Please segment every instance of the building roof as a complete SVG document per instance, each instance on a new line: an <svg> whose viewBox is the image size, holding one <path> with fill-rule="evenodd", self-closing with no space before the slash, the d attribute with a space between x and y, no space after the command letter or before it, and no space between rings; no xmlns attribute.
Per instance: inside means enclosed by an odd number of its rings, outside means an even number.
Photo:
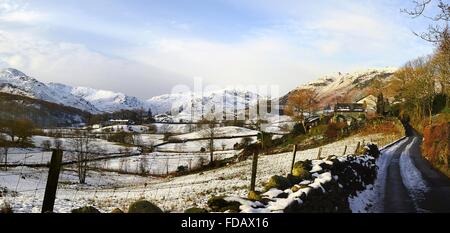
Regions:
<svg viewBox="0 0 450 233"><path fill-rule="evenodd" d="M368 95L364 97L359 99L360 100L355 101L358 103L362 103L361 101L367 100L371 101L375 101L375 102L377 101L377 97L373 95Z"/></svg>
<svg viewBox="0 0 450 233"><path fill-rule="evenodd" d="M306 118L305 122L308 123L312 123L312 122L320 120L320 117L318 116L312 116L307 118Z"/></svg>
<svg viewBox="0 0 450 233"><path fill-rule="evenodd" d="M364 112L365 110L364 105L359 103L337 103L334 108L334 111L337 112Z"/></svg>

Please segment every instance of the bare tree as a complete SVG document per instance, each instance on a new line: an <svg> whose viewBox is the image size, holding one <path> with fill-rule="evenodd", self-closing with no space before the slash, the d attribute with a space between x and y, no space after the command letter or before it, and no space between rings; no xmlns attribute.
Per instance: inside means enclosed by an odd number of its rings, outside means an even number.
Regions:
<svg viewBox="0 0 450 233"><path fill-rule="evenodd" d="M56 137L53 141L53 147L56 149L62 149L63 143L63 141L61 139L57 138Z"/></svg>
<svg viewBox="0 0 450 233"><path fill-rule="evenodd" d="M436 76L436 80L439 85L440 89L440 93L447 96L446 101L446 106L449 107L450 89L450 34L450 30L447 29L443 34L442 38L438 45L434 55L431 61L431 65L435 76Z"/></svg>
<svg viewBox="0 0 450 233"><path fill-rule="evenodd" d="M240 144L241 148L244 148L250 145L253 141L254 140L250 137L245 137L241 139Z"/></svg>
<svg viewBox="0 0 450 233"><path fill-rule="evenodd" d="M89 160L93 158L95 154L97 149L93 143L93 139L88 131L76 130L73 137L72 142L72 148L73 146L76 161L77 171L80 183L83 184L86 182L86 177L88 169L88 164Z"/></svg>
<svg viewBox="0 0 450 233"><path fill-rule="evenodd" d="M428 28L426 32L419 33L413 32L418 36L423 39L430 42L437 43L441 41L447 31L448 33L448 23L450 19L450 5L447 1L443 0L413 0L414 7L411 9L402 9L401 11L409 15L414 18L422 17L427 19L431 21ZM430 8L435 8L434 15L427 15L426 10Z"/></svg>
<svg viewBox="0 0 450 233"><path fill-rule="evenodd" d="M49 140L44 140L43 142L42 140L41 147L46 151L50 151L52 146L51 141Z"/></svg>
<svg viewBox="0 0 450 233"><path fill-rule="evenodd" d="M419 120L428 114L430 123L431 121L433 104L435 95L435 79L433 75L430 63L430 58L426 57L422 57L409 62L398 71L397 70L396 75L401 81L401 86L397 87L402 91L398 93L402 99L405 100L405 109L409 112L413 114L412 116L415 120Z"/></svg>
<svg viewBox="0 0 450 233"><path fill-rule="evenodd" d="M0 125L0 132L1 132L9 136L10 136L12 144L13 143L27 143L29 138L32 136L32 133L34 129L33 123L31 121L27 120L20 119L18 120L11 120L3 121Z"/></svg>
<svg viewBox="0 0 450 233"><path fill-rule="evenodd" d="M313 111L317 104L317 100L318 94L314 89L301 89L303 90L298 90L293 93L289 96L287 105L286 109L286 113L301 123L305 133L307 131L305 124L305 113L311 115Z"/></svg>
<svg viewBox="0 0 450 233"><path fill-rule="evenodd" d="M217 132L217 122L215 117L211 115L208 115L201 123L203 126L203 130L200 131L200 136L201 134L202 138L208 138L207 142L205 146L209 151L210 156L210 160L209 164L212 165L214 160L214 149L215 151L214 144L214 140L216 136Z"/></svg>
<svg viewBox="0 0 450 233"><path fill-rule="evenodd" d="M147 172L148 164L148 159L146 155L142 155L139 162L139 172L141 175L145 175L149 172Z"/></svg>
<svg viewBox="0 0 450 233"><path fill-rule="evenodd" d="M0 134L0 160L3 160L4 162L4 166L5 170L7 170L8 156L8 152L10 147L12 146L10 142Z"/></svg>
<svg viewBox="0 0 450 233"><path fill-rule="evenodd" d="M123 154L125 158L121 158L119 161L119 170L126 172L128 172L128 162L129 162L128 158L131 154L132 151L131 150L129 147L123 147L119 148L119 153L121 153Z"/></svg>

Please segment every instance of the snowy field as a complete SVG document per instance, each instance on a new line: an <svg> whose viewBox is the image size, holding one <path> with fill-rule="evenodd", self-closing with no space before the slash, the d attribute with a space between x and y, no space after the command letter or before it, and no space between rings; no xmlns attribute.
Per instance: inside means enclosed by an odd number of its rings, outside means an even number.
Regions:
<svg viewBox="0 0 450 233"><path fill-rule="evenodd" d="M207 164L210 160L209 153L197 153L193 154L187 153L173 153L155 152L152 153L129 157L112 159L95 162L92 166L103 169L106 169L110 171L116 171L125 173L144 174L161 176L170 174L176 172L179 167L182 166L187 170L195 169ZM223 151L223 152L214 152L214 160L221 160L234 157L240 152L238 151Z"/></svg>
<svg viewBox="0 0 450 233"><path fill-rule="evenodd" d="M155 151L164 152L177 152L196 153L200 152L200 148L207 148L209 145L209 140L200 140L196 141L190 141L182 143L170 143L157 147ZM235 138L231 139L214 139L214 149L220 151L233 150L236 143L240 144L242 142L242 138ZM256 141L256 137L250 137L252 143ZM205 150L208 151L208 149Z"/></svg>
<svg viewBox="0 0 450 233"><path fill-rule="evenodd" d="M29 165L46 164L51 161L51 156L52 152L46 151L42 149L38 148L10 148L8 151L8 159L7 163L13 165ZM137 147L126 147L115 144L115 143L100 139L92 139L92 148L95 148L93 152L97 151L105 154L105 158L111 154L120 154L125 152L134 154L139 152ZM40 147L44 141L49 140L53 145L55 138L44 136L33 136L32 141L35 146ZM68 138L58 138L62 143L62 148L66 150L75 150L72 139ZM66 152L63 155L63 162L73 161L73 154ZM151 138L151 136L143 135L141 136ZM155 139L156 141L160 139Z"/></svg>
<svg viewBox="0 0 450 233"><path fill-rule="evenodd" d="M254 136L258 134L259 133L258 131L245 128L241 127L229 126L225 126L227 127L220 127L214 128L214 137L228 137L233 136L237 137ZM171 137L179 140L193 139L202 138L208 137L209 133L208 134L208 130L200 130L198 131L186 134L175 136Z"/></svg>
<svg viewBox="0 0 450 233"><path fill-rule="evenodd" d="M164 142L164 135L160 134L139 134L133 136L138 145L148 146L152 146L160 144Z"/></svg>
<svg viewBox="0 0 450 233"><path fill-rule="evenodd" d="M138 125L115 125L111 126L108 126L92 130L93 133L110 132L131 132L142 133L146 133L149 131L149 127L148 126Z"/></svg>
<svg viewBox="0 0 450 233"><path fill-rule="evenodd" d="M157 123L152 124L156 127L156 132L159 134L171 133L172 134L179 134L188 133L193 129L195 128L195 125L183 124L173 124Z"/></svg>
<svg viewBox="0 0 450 233"><path fill-rule="evenodd" d="M292 131L294 124L295 126L295 121L292 120L291 117L285 115L282 115L278 116L273 116L268 118L268 123L263 125L263 131L270 133L279 134L286 134Z"/></svg>
<svg viewBox="0 0 450 233"><path fill-rule="evenodd" d="M100 139L92 139L92 148L95 148L103 153L108 154L119 153L123 153L124 150L128 150L132 153L134 153L138 152L138 148L136 147L126 147L119 145L115 143ZM51 142L53 145L55 138L51 137L43 136L33 136L32 139L33 144L38 147L42 146L42 143L47 140ZM62 148L65 150L75 150L74 145L73 147L74 142L73 139L69 138L59 138L59 139L62 143Z"/></svg>
<svg viewBox="0 0 450 233"><path fill-rule="evenodd" d="M245 196L250 182L251 160L247 160L242 162L212 170L184 176L163 178L135 176L110 172L89 172L86 185L80 185L76 183L76 178L73 172L69 171L63 172L57 195L55 207L55 212L68 212L73 208L88 204L93 205L106 213L116 207L126 208L131 202L139 198L145 198L155 203L166 211L180 212L187 208L194 206L205 207L208 199L214 195ZM1 185L11 191L23 191L14 196L11 192L0 196L0 202L10 202L16 212L39 212L43 196L43 189L45 182L46 170L20 167L7 171L0 171L0 177ZM291 152L271 155L263 155L259 157L257 176L257 189L261 188L271 175L286 175L289 171L292 160ZM353 136L340 141L323 146L322 158L332 154L338 155L342 154L346 145L348 155L354 151L358 142L383 141L384 135L379 134L366 136ZM316 159L318 154L318 148L297 152L296 160Z"/></svg>

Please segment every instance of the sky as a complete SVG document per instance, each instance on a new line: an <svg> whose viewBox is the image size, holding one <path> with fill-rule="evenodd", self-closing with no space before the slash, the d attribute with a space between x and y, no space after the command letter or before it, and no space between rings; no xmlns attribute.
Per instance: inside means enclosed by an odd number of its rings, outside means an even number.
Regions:
<svg viewBox="0 0 450 233"><path fill-rule="evenodd" d="M0 68L13 67L43 82L54 82L117 91L145 99L170 92L175 85L182 84L192 86L195 77L202 79L204 84L212 84L222 87L233 85L278 85L283 94L299 85L333 72L350 72L370 68L399 67L409 60L433 52L432 45L416 37L412 31L423 31L429 22L424 19L412 19L399 10L412 7L408 0L329 0L313 1L291 0L154 0L147 1L123 0L0 0Z"/></svg>

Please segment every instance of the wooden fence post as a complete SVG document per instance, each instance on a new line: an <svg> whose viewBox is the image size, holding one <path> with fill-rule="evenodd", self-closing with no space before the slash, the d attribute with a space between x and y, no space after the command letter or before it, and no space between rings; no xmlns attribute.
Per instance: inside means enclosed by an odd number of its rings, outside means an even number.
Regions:
<svg viewBox="0 0 450 233"><path fill-rule="evenodd" d="M322 147L320 147L318 152L317 159L320 159L321 157L322 151Z"/></svg>
<svg viewBox="0 0 450 233"><path fill-rule="evenodd" d="M290 172L291 175L294 167L294 166L296 155L297 148L297 144L294 144L293 151L293 155L291 167Z"/></svg>
<svg viewBox="0 0 450 233"><path fill-rule="evenodd" d="M360 142L358 140L358 143L354 153L356 155L358 151L360 146Z"/></svg>
<svg viewBox="0 0 450 233"><path fill-rule="evenodd" d="M63 153L63 151L59 149L54 149L56 150L53 150L50 164L48 177L46 185L45 193L41 212L43 213L48 212L52 212L53 211L57 188L59 177L60 172Z"/></svg>
<svg viewBox="0 0 450 233"><path fill-rule="evenodd" d="M167 158L166 161L166 176L170 175L169 174L169 158Z"/></svg>
<svg viewBox="0 0 450 233"><path fill-rule="evenodd" d="M347 146L346 144L344 150L343 155L345 155L347 150Z"/></svg>
<svg viewBox="0 0 450 233"><path fill-rule="evenodd" d="M250 191L255 191L256 176L257 170L258 153L256 152L253 154L252 169L251 182L250 187Z"/></svg>

